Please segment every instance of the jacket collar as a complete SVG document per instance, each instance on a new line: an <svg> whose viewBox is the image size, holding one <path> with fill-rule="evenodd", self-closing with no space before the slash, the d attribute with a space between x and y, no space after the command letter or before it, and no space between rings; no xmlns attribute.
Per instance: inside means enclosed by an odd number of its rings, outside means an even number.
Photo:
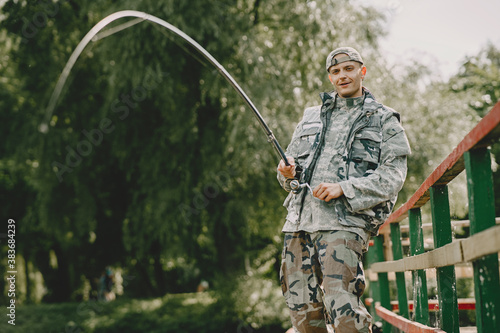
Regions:
<svg viewBox="0 0 500 333"><path fill-rule="evenodd" d="M372 93L365 87L363 87L363 93L364 97L363 106L363 113L375 112L382 105L378 103ZM338 96L337 92L334 91L330 92L324 92L320 93L320 97L323 103L324 108L323 106L322 110L326 110L330 107L334 107Z"/></svg>

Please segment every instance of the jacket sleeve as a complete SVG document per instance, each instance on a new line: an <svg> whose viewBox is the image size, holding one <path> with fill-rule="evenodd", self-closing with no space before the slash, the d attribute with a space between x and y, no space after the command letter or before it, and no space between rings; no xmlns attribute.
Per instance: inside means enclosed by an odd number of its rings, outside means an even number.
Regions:
<svg viewBox="0 0 500 333"><path fill-rule="evenodd" d="M344 193L344 195L350 207L347 208L353 212L357 212L368 209L388 200L395 200L404 183L407 173L407 157L411 152L410 147L405 132L398 119L394 114L390 114L387 119L383 121L381 149L380 154L380 163L376 170L364 177L354 178L350 178L339 183Z"/></svg>
<svg viewBox="0 0 500 333"><path fill-rule="evenodd" d="M301 139L306 135L316 134L314 130L312 131L309 129L304 131L303 124L307 122L311 117L312 114L314 114L315 107L310 107L312 108L307 108L304 112L303 118L301 120L297 125L295 129L290 142L286 149L285 153L287 157L293 157L296 161L301 153L302 152L306 151L311 147L306 141ZM283 177L280 172L277 172L277 178L280 184L286 191L291 192L290 181Z"/></svg>
<svg viewBox="0 0 500 333"><path fill-rule="evenodd" d="M294 148L294 142L298 141L296 139L298 135L298 131L300 124L301 123L299 123L293 133L292 138L285 152L286 157L290 157L297 158L294 154L295 149ZM289 192L291 191L290 185L290 181L286 181L288 180L278 171L277 172L277 179L280 184L282 188Z"/></svg>
<svg viewBox="0 0 500 333"><path fill-rule="evenodd" d="M278 182L279 182L283 189L289 192L292 190L290 186L290 180L288 180L278 172L277 175Z"/></svg>

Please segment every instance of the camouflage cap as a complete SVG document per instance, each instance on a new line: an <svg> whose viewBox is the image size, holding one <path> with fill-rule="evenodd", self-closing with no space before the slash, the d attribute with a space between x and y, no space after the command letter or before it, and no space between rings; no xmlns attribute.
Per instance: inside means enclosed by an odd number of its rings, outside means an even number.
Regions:
<svg viewBox="0 0 500 333"><path fill-rule="evenodd" d="M360 63L363 64L363 61L358 51L355 49L351 47L339 47L331 52L328 56L326 62L326 69L328 73L328 71L330 67L346 61L355 61ZM347 56L341 58L335 59L334 58L334 57L339 54L346 54Z"/></svg>

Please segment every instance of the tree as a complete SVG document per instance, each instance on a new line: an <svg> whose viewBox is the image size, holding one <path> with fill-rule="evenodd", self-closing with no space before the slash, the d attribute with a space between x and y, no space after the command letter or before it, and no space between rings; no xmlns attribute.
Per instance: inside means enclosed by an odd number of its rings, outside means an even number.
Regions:
<svg viewBox="0 0 500 333"><path fill-rule="evenodd" d="M37 131L56 80L71 52L85 33L106 15L121 9L136 9L164 18L194 38L228 69L255 103L283 146L287 143L305 107L320 102L316 92L332 90L324 69L324 60L334 46L348 44L360 49L382 76L388 66L379 61L378 38L383 35L383 16L375 10L344 1L313 2L275 0L266 2L235 0L213 2L201 0L188 3L172 1L161 2L124 0L119 2L61 1L50 7L43 3L7 1L3 8L3 42L13 44L7 51L10 60L0 70L7 77L4 104L6 122L1 122L6 138L1 162L12 161L17 166L30 162L21 172L26 186L22 191L28 193L25 212L19 212L33 251L22 255L42 272L48 289L47 301L67 300L80 285L82 276L91 282L107 264L122 267L131 278L129 289L135 288L143 296L193 290L200 278L212 279L243 272L245 258L252 259L268 244L280 245L279 234L285 211L280 207L285 194L274 179L277 159L253 117L232 88L189 45L153 24L144 22L92 43L77 62L55 110L47 135ZM406 91L381 91L382 102L418 109L421 95L414 94L417 82L391 77L388 73L381 77L397 84L404 82ZM409 105L395 101L413 96ZM409 135L418 130L414 124L408 128Z"/></svg>
<svg viewBox="0 0 500 333"><path fill-rule="evenodd" d="M462 100L467 107L476 112L478 116L483 117L487 114L500 99L500 50L491 43L485 46L476 56L466 57L460 71L454 76L450 80L448 88L453 94L455 98ZM500 176L498 168L493 171L494 191L497 194L495 198L496 216L500 216L500 185ZM494 144L491 151L495 161L500 161L500 145Z"/></svg>

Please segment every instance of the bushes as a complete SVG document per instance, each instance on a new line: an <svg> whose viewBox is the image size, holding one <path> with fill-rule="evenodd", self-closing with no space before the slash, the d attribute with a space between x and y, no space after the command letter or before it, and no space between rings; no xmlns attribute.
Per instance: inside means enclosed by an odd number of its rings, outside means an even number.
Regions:
<svg viewBox="0 0 500 333"><path fill-rule="evenodd" d="M231 313L224 309L212 294L205 293L201 294L188 294L168 295L162 298L135 300L120 299L112 302L93 302L29 305L18 307L16 315L16 326L2 327L4 333L23 331L24 332L66 332L77 333L92 332L96 333L129 332L185 332L202 333L221 332L221 328L233 328L235 333L238 322Z"/></svg>
<svg viewBox="0 0 500 333"><path fill-rule="evenodd" d="M89 333L141 332L156 333L208 333L235 332L254 333L277 332L281 330L280 314L271 313L277 308L276 302L272 303L276 287L262 288L260 280L248 280L245 285L253 285L259 292L259 297L252 298L252 306L248 309L256 313L238 313L228 298L221 298L218 294L213 292L182 294L170 294L160 298L138 300L134 299L119 299L108 303L94 301L74 303L27 305L18 307L16 313L16 326L9 325L5 322L0 325L0 330L4 333L26 332ZM244 299L252 292L248 290L240 300L244 303ZM254 301L258 300L262 302L258 307ZM246 320L252 320L251 325L247 324ZM240 303L236 308L243 309Z"/></svg>

